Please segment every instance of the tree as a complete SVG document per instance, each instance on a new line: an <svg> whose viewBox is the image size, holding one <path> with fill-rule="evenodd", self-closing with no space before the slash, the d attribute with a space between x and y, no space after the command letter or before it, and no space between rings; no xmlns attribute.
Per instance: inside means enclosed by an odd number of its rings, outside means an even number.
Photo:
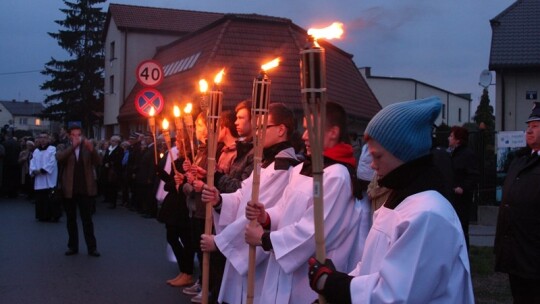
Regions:
<svg viewBox="0 0 540 304"><path fill-rule="evenodd" d="M480 162L481 175L480 184L480 194L479 199L484 203L495 202L496 174L495 140L495 121L494 110L491 105L487 88L484 87L480 102L473 118L478 127L478 131L474 135L472 139L473 146L479 158Z"/></svg>
<svg viewBox="0 0 540 304"><path fill-rule="evenodd" d="M102 33L106 16L101 7L95 7L107 0L78 0L71 2L63 0L67 8L60 9L67 17L63 20L54 21L63 28L55 33L47 33L58 41L58 45L68 52L69 58L63 61L53 58L45 64L45 68L41 73L52 78L41 85L41 90L51 90L52 94L46 96L44 102L47 106L42 115L51 120L66 122L73 121L81 121L83 126L88 132L92 132L91 126L100 123L101 114L103 110L103 95L104 83L103 74L104 50L102 38Z"/></svg>
<svg viewBox="0 0 540 304"><path fill-rule="evenodd" d="M488 92L487 88L484 87L480 102L475 113L474 120L478 125L479 127L489 131L494 131L495 127L495 121L494 110L492 106L490 105L490 101ZM481 126L483 122L484 126Z"/></svg>

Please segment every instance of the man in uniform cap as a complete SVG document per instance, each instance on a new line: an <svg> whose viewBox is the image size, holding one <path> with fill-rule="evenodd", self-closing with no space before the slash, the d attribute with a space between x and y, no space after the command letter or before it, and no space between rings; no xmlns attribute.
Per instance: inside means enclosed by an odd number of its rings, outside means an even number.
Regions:
<svg viewBox="0 0 540 304"><path fill-rule="evenodd" d="M390 189L391 193L383 206L374 212L374 221L365 243L363 254L356 268L349 275L336 271L331 260L320 263L313 258L309 262L309 275L311 288L323 295L330 303L474 303L468 256L465 241L459 220L449 201L443 195L447 188L440 172L432 162L431 149L431 127L440 112L441 104L439 98L433 97L388 105L372 118L364 133L373 160L371 166L376 172L379 184Z"/></svg>
<svg viewBox="0 0 540 304"><path fill-rule="evenodd" d="M495 270L501 272L508 273L512 295L515 303L540 303L540 247L540 186L540 133L540 102L535 102L531 114L527 120L526 139L528 153L514 160L510 166L503 187L503 195L499 210L495 241Z"/></svg>

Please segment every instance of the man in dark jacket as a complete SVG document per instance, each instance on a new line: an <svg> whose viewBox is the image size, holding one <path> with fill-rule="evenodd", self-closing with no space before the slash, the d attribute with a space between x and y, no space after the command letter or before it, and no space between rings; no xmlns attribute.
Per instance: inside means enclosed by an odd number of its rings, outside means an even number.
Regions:
<svg viewBox="0 0 540 304"><path fill-rule="evenodd" d="M70 128L69 133L70 142L65 149L57 152L56 156L58 163L62 165L63 170L61 183L64 200L67 222L67 228L69 237L68 244L68 251L65 252L66 256L78 254L78 231L76 218L78 207L82 223L84 235L89 256L100 257L97 247L92 220L93 199L97 194L97 185L94 175L94 167L100 165L100 159L98 154L91 141L82 137L81 126L75 125Z"/></svg>
<svg viewBox="0 0 540 304"><path fill-rule="evenodd" d="M101 178L104 186L104 201L110 204L109 208L112 209L116 208L117 195L119 190L120 182L122 171L122 161L124 154L124 152L120 145L121 138L117 135L113 135L110 139L110 146L105 152L105 154L102 160L102 174Z"/></svg>
<svg viewBox="0 0 540 304"><path fill-rule="evenodd" d="M540 248L540 155L540 102L536 102L533 110L527 121L526 138L529 153L514 160L509 169L503 188L503 197L500 206L495 241L495 270L501 272L508 273L512 295L515 303L540 303Z"/></svg>

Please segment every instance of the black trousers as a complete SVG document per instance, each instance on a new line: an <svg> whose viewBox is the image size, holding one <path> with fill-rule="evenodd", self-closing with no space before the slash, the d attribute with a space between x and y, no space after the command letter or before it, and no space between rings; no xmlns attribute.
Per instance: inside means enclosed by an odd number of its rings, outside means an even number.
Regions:
<svg viewBox="0 0 540 304"><path fill-rule="evenodd" d="M79 212L82 223L84 237L86 242L87 248L89 252L97 249L96 239L94 235L94 229L92 220L93 206L94 202L93 199L85 195L74 195L73 198L64 200L64 206L67 220L68 240L68 248L78 251L79 246L77 216L77 208Z"/></svg>
<svg viewBox="0 0 540 304"><path fill-rule="evenodd" d="M509 279L511 290L512 295L514 300L513 303L516 304L540 304L540 279L529 279L509 274Z"/></svg>
<svg viewBox="0 0 540 304"><path fill-rule="evenodd" d="M194 254L193 243L192 239L191 230L187 222L185 226L179 225L166 225L166 235L169 246L170 245L178 263L179 271L185 273L189 275L193 275L194 263Z"/></svg>
<svg viewBox="0 0 540 304"><path fill-rule="evenodd" d="M199 279L202 285L203 262L203 256L200 245L201 235L204 234L205 223L205 219L201 219L192 217L190 219L191 229L192 241L193 249L196 255L199 262L200 274Z"/></svg>
<svg viewBox="0 0 540 304"><path fill-rule="evenodd" d="M470 217L469 212L470 207L472 204L473 192L465 191L462 195L454 194L454 200L453 205L460 221L463 230L465 241L466 241L467 249L469 249L469 221Z"/></svg>

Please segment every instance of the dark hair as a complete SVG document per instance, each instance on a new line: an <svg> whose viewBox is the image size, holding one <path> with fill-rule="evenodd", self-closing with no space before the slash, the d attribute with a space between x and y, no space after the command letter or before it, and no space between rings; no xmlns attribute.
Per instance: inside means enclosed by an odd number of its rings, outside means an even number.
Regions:
<svg viewBox="0 0 540 304"><path fill-rule="evenodd" d="M283 103L270 103L269 106L269 115L272 115L273 123L279 125L283 124L287 129L287 139L290 140L295 129L295 121L293 112Z"/></svg>
<svg viewBox="0 0 540 304"><path fill-rule="evenodd" d="M222 111L220 118L220 126L229 129L230 132L233 137L239 137L235 124L236 116L234 112L230 110L224 110L226 111Z"/></svg>
<svg viewBox="0 0 540 304"><path fill-rule="evenodd" d="M72 130L81 130L82 132L82 129L80 125L78 124L73 124L69 127L68 132L69 133L71 133Z"/></svg>
<svg viewBox="0 0 540 304"><path fill-rule="evenodd" d="M350 139L348 135L349 134L347 126L347 115L344 108L340 105L338 103L329 101L326 105L326 123L327 129L336 126L339 128L340 132L339 138L339 142L350 144Z"/></svg>
<svg viewBox="0 0 540 304"><path fill-rule="evenodd" d="M235 110L236 114L239 110L244 109L246 109L248 114L248 118L251 119L251 112L252 104L251 100L243 100L236 105Z"/></svg>
<svg viewBox="0 0 540 304"><path fill-rule="evenodd" d="M457 126L453 126L451 129L451 133L453 133L456 140L459 140L460 144L464 146L467 145L468 141L469 132L468 131L466 128Z"/></svg>

